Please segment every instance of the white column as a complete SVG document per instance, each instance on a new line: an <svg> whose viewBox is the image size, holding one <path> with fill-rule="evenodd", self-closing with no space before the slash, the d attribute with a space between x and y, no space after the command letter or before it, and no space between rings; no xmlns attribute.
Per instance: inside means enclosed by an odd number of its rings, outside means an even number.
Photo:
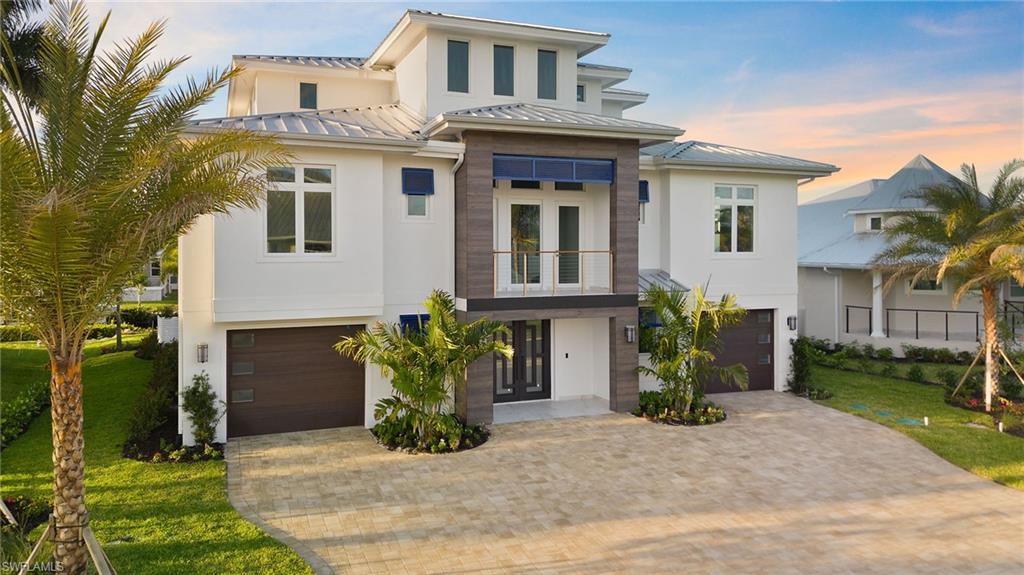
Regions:
<svg viewBox="0 0 1024 575"><path fill-rule="evenodd" d="M885 337L884 325L883 280L881 271L876 270L872 272L872 303L871 314L872 322L871 337Z"/></svg>

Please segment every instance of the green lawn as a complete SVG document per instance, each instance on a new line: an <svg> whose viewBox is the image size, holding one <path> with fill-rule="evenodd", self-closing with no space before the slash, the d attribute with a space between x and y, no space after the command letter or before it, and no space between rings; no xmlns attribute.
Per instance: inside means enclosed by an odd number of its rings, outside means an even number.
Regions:
<svg viewBox="0 0 1024 575"><path fill-rule="evenodd" d="M945 459L976 474L1024 491L1024 439L995 431L989 415L950 406L944 402L942 388L873 375L861 374L815 366L812 373L812 385L832 391L833 397L819 403L860 416L893 428L909 436ZM929 419L929 427L902 425L896 421L902 417L922 420L926 415ZM968 422L984 425L984 430L966 426ZM891 416L876 416L877 411L890 412ZM854 408L856 404L867 406L868 410Z"/></svg>
<svg viewBox="0 0 1024 575"><path fill-rule="evenodd" d="M48 355L44 348L33 341L11 342L0 344L0 401L9 401L18 395L25 387L34 382L48 380L50 376ZM86 344L85 353L86 358L98 356L99 351L103 346L112 344L116 339L108 338L97 340L91 340ZM123 342L139 341L143 338L144 334L133 334L123 336Z"/></svg>
<svg viewBox="0 0 1024 575"><path fill-rule="evenodd" d="M143 390L151 372L150 362L134 358L131 351L88 358L84 370L87 497L94 529L119 573L148 574L312 573L308 566L295 553L240 517L226 500L225 465L222 461L188 464L152 464L123 459L119 449L125 438L125 420L134 398ZM47 411L33 422L27 432L2 452L2 478L4 495L51 496L50 421Z"/></svg>
<svg viewBox="0 0 1024 575"><path fill-rule="evenodd" d="M927 382L943 384L943 379L938 375L942 372L948 370L954 372L959 378L966 371L968 366L964 365L917 362L898 362L873 359L847 359L846 368L861 371L864 364L869 364L874 373L880 373L885 365L891 363L897 368L896 377L907 379L908 370L914 365L920 366ZM983 365L976 365L972 371L976 373L983 373L984 369Z"/></svg>

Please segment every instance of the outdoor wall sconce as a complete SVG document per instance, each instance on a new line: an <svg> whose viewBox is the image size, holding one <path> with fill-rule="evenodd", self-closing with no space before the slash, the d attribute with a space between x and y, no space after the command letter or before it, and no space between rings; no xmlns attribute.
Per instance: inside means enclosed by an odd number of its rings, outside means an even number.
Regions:
<svg viewBox="0 0 1024 575"><path fill-rule="evenodd" d="M197 344L197 363L206 363L208 360L209 345L205 343Z"/></svg>
<svg viewBox="0 0 1024 575"><path fill-rule="evenodd" d="M625 333L626 339L628 343L634 343L636 340L636 326L632 325L627 325L625 328Z"/></svg>
<svg viewBox="0 0 1024 575"><path fill-rule="evenodd" d="M797 330L797 316L787 316L787 325L789 330L793 331Z"/></svg>

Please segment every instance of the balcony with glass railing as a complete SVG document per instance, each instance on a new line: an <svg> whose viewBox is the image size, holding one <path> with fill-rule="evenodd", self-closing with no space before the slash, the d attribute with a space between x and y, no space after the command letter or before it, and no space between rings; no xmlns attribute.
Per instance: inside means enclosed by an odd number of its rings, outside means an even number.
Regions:
<svg viewBox="0 0 1024 575"><path fill-rule="evenodd" d="M608 294L613 293L614 279L614 256L611 250L495 250L493 254L494 282L494 297L515 297Z"/></svg>

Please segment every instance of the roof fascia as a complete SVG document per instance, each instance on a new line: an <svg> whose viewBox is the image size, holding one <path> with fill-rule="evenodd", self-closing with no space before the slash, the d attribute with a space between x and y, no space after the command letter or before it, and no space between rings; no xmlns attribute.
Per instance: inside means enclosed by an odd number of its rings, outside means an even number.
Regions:
<svg viewBox="0 0 1024 575"><path fill-rule="evenodd" d="M375 70L367 68L354 69L350 68L336 68L320 67L295 63L271 62L233 58L232 63L251 71L259 71L259 70L316 76L346 76L360 79L383 80L390 81L394 79L394 72L387 70Z"/></svg>
<svg viewBox="0 0 1024 575"><path fill-rule="evenodd" d="M299 146L316 146L340 148L406 151L423 147L425 141L409 140L398 140L379 138L356 138L333 135L313 134L287 134L269 131L261 131L261 133L274 135L280 143ZM191 135L198 135L216 133L229 129L225 128L198 126L189 126L182 132Z"/></svg>
<svg viewBox="0 0 1024 575"><path fill-rule="evenodd" d="M677 129L646 129L610 126L552 125L540 122L485 118L461 119L450 119L442 116L430 122L423 131L429 137L475 129L493 131L583 136L629 139L639 139L643 145L672 140L683 132Z"/></svg>
<svg viewBox="0 0 1024 575"><path fill-rule="evenodd" d="M803 167L775 167L752 164L736 164L721 162L652 158L652 166L678 170L729 171L791 175L806 177L821 177L828 176L841 170L837 167L816 169Z"/></svg>

